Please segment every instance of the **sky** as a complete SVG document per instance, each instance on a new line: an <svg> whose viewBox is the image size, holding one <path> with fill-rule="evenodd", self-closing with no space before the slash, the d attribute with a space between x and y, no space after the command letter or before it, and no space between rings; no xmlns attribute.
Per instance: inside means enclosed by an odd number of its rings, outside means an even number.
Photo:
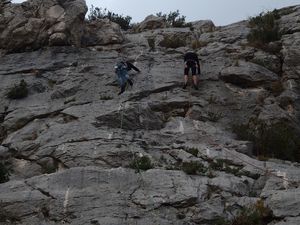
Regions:
<svg viewBox="0 0 300 225"><path fill-rule="evenodd" d="M209 19L213 21L215 25L220 26L225 25L247 19L251 16L256 16L261 12L293 5L300 5L300 0L86 0L89 10L91 5L97 7L106 8L110 11L124 16L128 15L132 17L132 22L142 22L146 16L160 12L168 14L169 12L173 12L178 9L181 15L186 16L186 22ZM23 0L13 0L12 2L16 3L23 2Z"/></svg>

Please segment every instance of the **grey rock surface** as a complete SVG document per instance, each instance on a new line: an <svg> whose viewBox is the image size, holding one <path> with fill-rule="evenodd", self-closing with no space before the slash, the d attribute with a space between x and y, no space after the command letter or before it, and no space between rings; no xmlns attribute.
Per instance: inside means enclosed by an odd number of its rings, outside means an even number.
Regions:
<svg viewBox="0 0 300 225"><path fill-rule="evenodd" d="M122 43L124 40L124 36L119 25L110 21L107 19L97 19L99 20L92 21L86 24L86 28L84 32L84 34L81 41L84 46L91 46L102 45L115 44Z"/></svg>
<svg viewBox="0 0 300 225"><path fill-rule="evenodd" d="M296 209L299 208L300 201L299 200L299 188L295 188L297 189L286 190L282 190L274 191L268 199L268 206L269 206L276 217L286 217L288 216L295 217L299 216L299 210Z"/></svg>
<svg viewBox="0 0 300 225"><path fill-rule="evenodd" d="M138 25L137 30L140 31L151 30L159 28L163 28L166 27L166 23L162 17L158 17L153 15L149 15Z"/></svg>
<svg viewBox="0 0 300 225"><path fill-rule="evenodd" d="M87 7L84 0L68 1L70 0L56 1L48 1L28 1L18 4L7 4L4 6L3 13L0 18L0 48L10 52L16 52L23 51L27 49L37 49L48 44L51 45L67 45L72 44L77 46L81 46L82 26L83 28L84 17L87 11Z"/></svg>
<svg viewBox="0 0 300 225"><path fill-rule="evenodd" d="M282 48L278 56L247 45L246 37L249 32L246 21L215 28L207 21L213 29L201 30L202 22L195 22L201 31L192 31L188 28L161 28L134 33L120 31L118 26L105 20L89 30L98 29L94 36L88 35L92 41L87 47L65 46L45 46L34 51L0 55L0 161L9 173L9 181L0 184L0 224L44 225L65 224L103 224L107 225L132 224L190 225L199 224L209 225L233 219L244 208L250 207L261 201L272 210L273 215L270 225L299 224L299 197L300 163L273 159L261 161L255 156L254 143L250 140L239 140L238 136L243 130L235 131L233 127L261 120L267 124L284 122L294 129L297 138L299 127L299 33L296 25L281 38ZM53 41L63 40L62 34L70 26L63 23L62 14L71 13L84 8L83 1L59 1L69 3L70 9L54 1L44 1L39 13L42 17L24 19L22 7L31 7L35 1L14 5L9 4L5 6L7 16L18 14L9 24L20 29L20 39L33 48L31 39L35 35L34 31L27 37L22 27L30 25L38 27L42 20L59 21L52 28ZM182 89L183 77L183 54L190 49L191 41L195 39L205 43L197 52L201 60L201 74L199 78L199 91L188 86L186 90ZM128 87L122 95L118 95L119 89L113 67L119 58L126 58L140 69L140 73L130 71L129 75L134 82L133 87ZM186 46L174 49L162 47L157 44L167 35L175 35L190 41ZM23 79L27 84L28 96L21 99L9 99L6 94ZM280 24L282 30L294 21L300 10L297 6L281 17ZM144 156L151 161L147 171L139 169L137 161ZM149 49L147 39L155 37L155 49ZM2 20L0 30L6 25ZM193 171L193 165L199 168Z"/></svg>
<svg viewBox="0 0 300 225"><path fill-rule="evenodd" d="M214 24L211 20L200 20L198 21L192 22L192 27L198 31L198 32L203 33L212 32L216 30L216 28Z"/></svg>
<svg viewBox="0 0 300 225"><path fill-rule="evenodd" d="M295 225L299 224L300 220L300 218L298 217L288 217L283 220L277 223L274 223L274 225Z"/></svg>

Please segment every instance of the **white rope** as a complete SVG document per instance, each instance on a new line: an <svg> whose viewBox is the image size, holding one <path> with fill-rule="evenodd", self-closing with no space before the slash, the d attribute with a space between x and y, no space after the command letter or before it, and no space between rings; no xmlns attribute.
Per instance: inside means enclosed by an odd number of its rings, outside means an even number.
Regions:
<svg viewBox="0 0 300 225"><path fill-rule="evenodd" d="M67 212L67 208L69 203L69 199L70 189L68 186L68 189L66 191L64 200L63 204L64 212L65 215Z"/></svg>
<svg viewBox="0 0 300 225"><path fill-rule="evenodd" d="M139 180L138 180L140 188L144 187L148 187L146 186L146 182L144 179L140 169L139 168L138 161L136 160L137 156L139 158L143 157L143 154L139 152L138 155L132 150L131 146L129 146L129 149L132 155L132 160L134 160L136 164L138 175L139 173ZM128 102L125 103L125 107L122 102L120 103L119 104L118 111L120 114L120 125L121 133L122 133L124 118L124 109L128 108L129 104ZM144 50L142 49L139 54L136 55L133 65L136 66L138 62L138 59L144 54ZM141 41L144 37L141 33L139 40L139 45L142 46L141 43L143 41ZM151 210L147 212L150 212L154 217L158 216ZM152 79L151 75L150 77L149 75L147 80L148 80ZM148 125L146 129L148 130ZM154 201L153 204L154 206Z"/></svg>

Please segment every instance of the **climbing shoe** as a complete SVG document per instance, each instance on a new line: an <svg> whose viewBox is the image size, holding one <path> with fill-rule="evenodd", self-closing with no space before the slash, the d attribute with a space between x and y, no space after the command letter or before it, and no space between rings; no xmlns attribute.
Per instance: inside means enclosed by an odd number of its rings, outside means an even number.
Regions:
<svg viewBox="0 0 300 225"><path fill-rule="evenodd" d="M131 87L132 85L133 87L133 81L129 79L127 81Z"/></svg>
<svg viewBox="0 0 300 225"><path fill-rule="evenodd" d="M187 85L187 83L183 85L183 89L186 89Z"/></svg>
<svg viewBox="0 0 300 225"><path fill-rule="evenodd" d="M193 87L195 90L199 90L198 86L194 84Z"/></svg>
<svg viewBox="0 0 300 225"><path fill-rule="evenodd" d="M120 95L125 91L126 85L124 85L123 87L122 85L120 92L117 94Z"/></svg>
<svg viewBox="0 0 300 225"><path fill-rule="evenodd" d="M122 90L117 94L120 95L126 90Z"/></svg>

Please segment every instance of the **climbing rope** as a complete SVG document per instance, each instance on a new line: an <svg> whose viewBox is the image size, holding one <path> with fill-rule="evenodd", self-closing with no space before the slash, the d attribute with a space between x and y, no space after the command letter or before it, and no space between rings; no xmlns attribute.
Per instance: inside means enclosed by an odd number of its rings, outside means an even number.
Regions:
<svg viewBox="0 0 300 225"><path fill-rule="evenodd" d="M185 117L189 117L192 111L192 107L191 92L191 86L189 85L189 91L188 104L188 108L185 114ZM189 81L187 82L189 83Z"/></svg>
<svg viewBox="0 0 300 225"><path fill-rule="evenodd" d="M130 151L131 157L131 161L135 163L136 171L137 171L139 175L138 179L139 187L143 187L142 186L145 182L142 174L139 168L138 161L136 159L136 153L132 150L131 146L128 146L127 144L127 146ZM118 111L120 115L120 135L122 136L123 124L124 118L124 110L126 110L127 104L124 105L122 102L118 104L120 105L119 106ZM128 198L124 198L124 201L128 202L126 201L130 200ZM125 221L127 220L125 216ZM127 223L129 225L130 225L128 221ZM128 215L127 213L126 215ZM123 139L122 137L121 138Z"/></svg>
<svg viewBox="0 0 300 225"><path fill-rule="evenodd" d="M121 103L123 102L119 103L119 107L118 110L120 114L120 128L122 131L123 127L123 120L124 116L123 111L123 103Z"/></svg>
<svg viewBox="0 0 300 225"><path fill-rule="evenodd" d="M139 156L138 157L136 152L134 152L131 146L128 146L132 156L132 162L134 162L135 163L136 171L139 174L138 179L139 186L140 188L144 187L148 187L146 186L146 182L141 171L141 169L139 169L139 163L137 159L142 156L141 152ZM121 102L120 101L118 110L120 115L120 128L121 132L122 132L124 120L124 110L126 110L126 103L125 105ZM144 50L142 49L139 54L135 57L134 65L136 66L138 62L138 59L144 54ZM155 218L158 216L151 210L147 211L154 216L152 217ZM151 80L153 78L150 76L148 76L147 82ZM146 125L147 132L149 128L148 122ZM141 38L142 40L143 36L142 34L140 37L140 44L141 42ZM140 105L138 105L138 110L140 113ZM154 206L154 201L153 204Z"/></svg>
<svg viewBox="0 0 300 225"><path fill-rule="evenodd" d="M189 86L189 94L188 103L188 107L187 116L189 116L191 114L192 110L192 108L191 110L192 106L191 101L192 103L191 96L191 86Z"/></svg>

